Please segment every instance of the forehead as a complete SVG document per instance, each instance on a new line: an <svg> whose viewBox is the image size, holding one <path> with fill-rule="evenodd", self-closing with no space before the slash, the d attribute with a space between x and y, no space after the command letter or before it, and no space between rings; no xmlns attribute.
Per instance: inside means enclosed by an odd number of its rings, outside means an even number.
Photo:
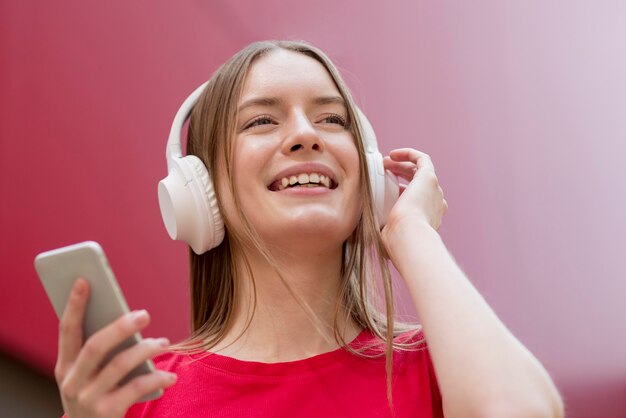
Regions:
<svg viewBox="0 0 626 418"><path fill-rule="evenodd" d="M316 95L339 95L339 92L331 76L322 64L315 59L301 53L281 49L277 49L270 52L255 61L250 68L246 77L240 102L259 96L295 95L299 94Z"/></svg>

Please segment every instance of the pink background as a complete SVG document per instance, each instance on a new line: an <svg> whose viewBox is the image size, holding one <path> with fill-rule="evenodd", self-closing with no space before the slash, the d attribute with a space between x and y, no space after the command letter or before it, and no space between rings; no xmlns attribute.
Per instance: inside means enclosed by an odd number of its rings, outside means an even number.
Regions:
<svg viewBox="0 0 626 418"><path fill-rule="evenodd" d="M45 2L43 1L0 2L0 218L0 349L50 374L56 353L57 321L31 264L40 251L88 239L98 240L104 247L131 306L150 310L154 322L145 334L182 338L187 334L187 274L185 245L169 241L157 210L156 184L166 173L164 146L173 116L183 98L231 55L250 41L269 38L305 39L321 47L334 58L377 131L382 151L411 145L432 155L450 207L441 232L452 253L501 318L551 372L565 399L569 417L626 417L626 345L625 222L626 84L626 3L617 1L401 1L395 2L329 1L290 3L271 0L239 2L170 1Z"/></svg>

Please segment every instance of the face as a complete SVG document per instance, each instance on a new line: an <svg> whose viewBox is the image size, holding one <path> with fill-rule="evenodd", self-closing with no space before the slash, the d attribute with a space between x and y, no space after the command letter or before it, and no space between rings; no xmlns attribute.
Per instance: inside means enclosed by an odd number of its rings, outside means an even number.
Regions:
<svg viewBox="0 0 626 418"><path fill-rule="evenodd" d="M319 245L339 247L350 235L356 226L361 212L361 199L359 191L359 157L353 136L346 126L348 116L346 106L330 75L319 61L302 54L284 50L275 50L256 60L249 70L238 106L237 131L233 146L233 166L234 187L243 211L255 229L266 243L295 249ZM227 217L234 228L239 228L241 223L228 189L226 176L220 176L222 182L218 185Z"/></svg>

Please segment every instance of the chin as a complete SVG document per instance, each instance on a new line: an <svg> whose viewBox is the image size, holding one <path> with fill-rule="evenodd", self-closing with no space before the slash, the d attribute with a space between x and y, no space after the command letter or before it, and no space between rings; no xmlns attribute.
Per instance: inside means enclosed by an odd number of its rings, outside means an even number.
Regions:
<svg viewBox="0 0 626 418"><path fill-rule="evenodd" d="M287 220L281 219L280 225L274 225L266 224L257 229L262 238L269 244L284 246L297 247L340 247L345 242L355 229L357 224L356 222L348 223L345 218L339 220L335 217L310 216L310 217Z"/></svg>

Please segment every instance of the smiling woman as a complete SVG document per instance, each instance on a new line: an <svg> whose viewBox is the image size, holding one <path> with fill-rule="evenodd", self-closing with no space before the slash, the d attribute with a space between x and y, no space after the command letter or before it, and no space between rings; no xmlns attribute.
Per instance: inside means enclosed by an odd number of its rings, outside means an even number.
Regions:
<svg viewBox="0 0 626 418"><path fill-rule="evenodd" d="M447 206L429 156L411 148L395 150L378 166L369 159L368 124L358 110L336 68L321 51L303 42L256 42L235 55L214 74L191 112L187 149L200 182L205 200L216 198L214 215L223 218L225 235L211 245L191 247L190 256L192 336L174 347L149 339L117 355L104 369L97 368L108 351L120 341L148 324L146 312L123 317L89 339L82 348L79 330L88 289L79 279L62 321L57 376L67 416L265 416L528 417L562 416L560 397L542 366L506 329L453 261L437 232ZM388 260L401 272L423 325L395 322ZM408 182L392 208L382 214L374 203L380 192L369 178L385 169ZM155 354L158 371L119 387L116 382L138 363ZM168 388L159 400L132 405L155 388Z"/></svg>

